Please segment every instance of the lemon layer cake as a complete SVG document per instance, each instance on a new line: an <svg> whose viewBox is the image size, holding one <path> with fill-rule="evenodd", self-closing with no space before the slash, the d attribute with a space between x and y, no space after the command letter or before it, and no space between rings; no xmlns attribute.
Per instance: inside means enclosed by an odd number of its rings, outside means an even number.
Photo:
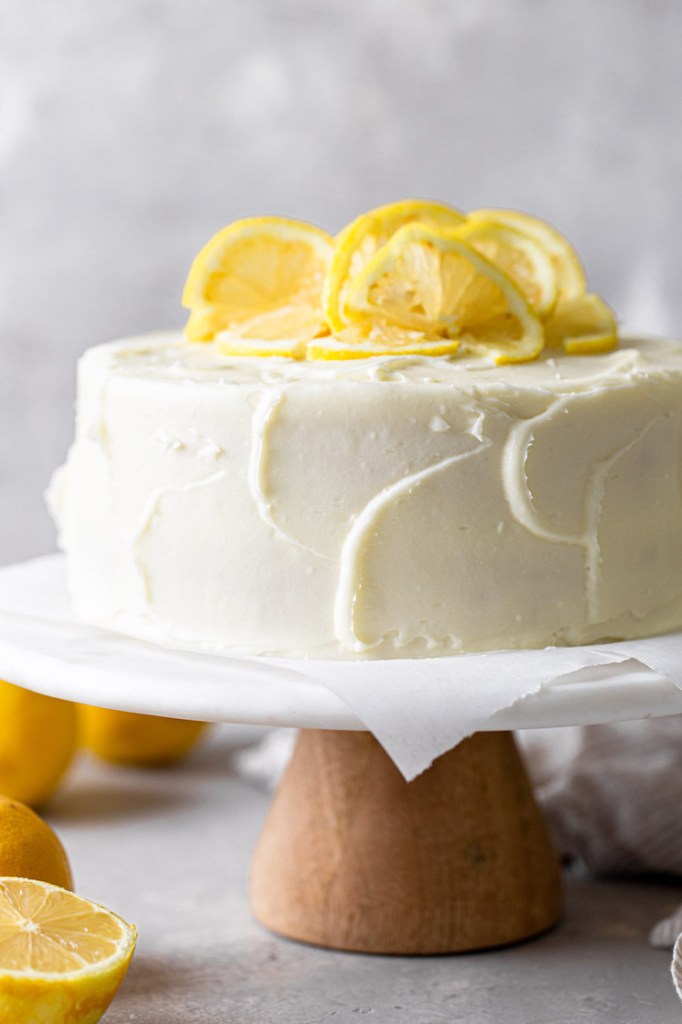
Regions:
<svg viewBox="0 0 682 1024"><path fill-rule="evenodd" d="M664 341L630 341L618 346L616 317L600 296L589 292L583 267L568 240L540 219L511 210L462 211L429 200L405 200L362 214L335 238L313 225L270 216L237 221L218 232L194 259L182 297L190 313L184 333L128 340L92 349L80 363L77 439L51 491L77 609L89 621L166 644L190 648L322 657L411 657L635 637L682 627L682 345Z"/></svg>
<svg viewBox="0 0 682 1024"><path fill-rule="evenodd" d="M71 590L80 614L89 621L166 644L195 648L334 657L399 657L585 642L658 633L682 625L682 345L665 341L625 341L615 352L577 357L546 349L534 362L499 367L479 358L442 359L408 355L332 361L228 356L177 334L128 340L91 349L80 362L77 438L51 492L69 565Z"/></svg>

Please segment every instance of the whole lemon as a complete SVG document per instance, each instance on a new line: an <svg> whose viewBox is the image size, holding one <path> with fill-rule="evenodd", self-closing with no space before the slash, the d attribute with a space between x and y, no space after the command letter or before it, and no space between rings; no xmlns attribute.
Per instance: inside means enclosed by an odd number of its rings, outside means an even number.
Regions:
<svg viewBox="0 0 682 1024"><path fill-rule="evenodd" d="M68 858L60 841L55 833L31 808L16 800L0 795L0 875L35 879L69 889L73 889L73 878Z"/></svg>
<svg viewBox="0 0 682 1024"><path fill-rule="evenodd" d="M133 766L160 766L172 764L186 755L195 745L206 728L206 723L161 717L79 705L78 710L81 743L99 757L111 762Z"/></svg>
<svg viewBox="0 0 682 1024"><path fill-rule="evenodd" d="M77 742L77 723L75 707L72 703L33 692L0 680L0 793L35 807L44 805L53 794L72 759Z"/></svg>

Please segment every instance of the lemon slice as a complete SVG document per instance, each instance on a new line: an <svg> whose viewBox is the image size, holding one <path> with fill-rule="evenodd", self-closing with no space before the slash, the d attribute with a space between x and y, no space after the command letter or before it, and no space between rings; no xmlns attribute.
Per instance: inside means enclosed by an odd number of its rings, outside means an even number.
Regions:
<svg viewBox="0 0 682 1024"><path fill-rule="evenodd" d="M334 247L333 239L326 232L304 222L275 217L259 217L237 221L221 230L207 243L194 260L183 291L182 304L191 310L186 332L191 341L207 341L224 332L240 337L260 335L262 341L290 340L299 330L299 323L306 324L302 333L309 336L309 323L314 320L316 332L324 330L321 302L323 282Z"/></svg>
<svg viewBox="0 0 682 1024"><path fill-rule="evenodd" d="M0 877L0 1020L20 1024L48 1021L52 1024L95 1024L105 1012L121 983L133 954L136 938L135 929L110 911L64 889L39 881L10 877Z"/></svg>
<svg viewBox="0 0 682 1024"><path fill-rule="evenodd" d="M575 299L562 301L557 307L545 326L547 346L561 347L569 354L575 355L607 352L616 348L618 344L618 328L615 314L607 304L599 295L589 293Z"/></svg>
<svg viewBox="0 0 682 1024"><path fill-rule="evenodd" d="M535 358L544 347L543 327L516 284L485 258L451 232L443 231L417 223L403 227L375 255L353 281L348 293L347 310L354 320L381 319L403 328L457 339L466 353L488 356L498 363L526 361Z"/></svg>
<svg viewBox="0 0 682 1024"><path fill-rule="evenodd" d="M466 216L469 223L486 225L495 224L516 230L535 240L550 258L555 268L559 300L575 298L584 293L587 288L585 271L575 249L561 233L541 219L519 211L509 210L482 209L473 211Z"/></svg>
<svg viewBox="0 0 682 1024"><path fill-rule="evenodd" d="M360 216L343 229L337 238L335 251L328 268L323 293L323 306L325 318L333 332L340 331L350 322L345 310L346 297L352 281L374 255L392 236L399 229L413 222L454 227L464 222L464 215L453 207L427 200L408 199L380 206Z"/></svg>
<svg viewBox="0 0 682 1024"><path fill-rule="evenodd" d="M226 355L283 356L294 358L304 358L306 345L311 339L328 332L326 326L321 323L319 310L302 305L285 307L253 318L246 324L227 330L220 330L215 336L218 350Z"/></svg>
<svg viewBox="0 0 682 1024"><path fill-rule="evenodd" d="M531 308L540 317L546 316L556 304L558 292L557 275L552 260L543 246L535 239L517 229L481 220L465 223L456 230L456 234L489 260L515 282L525 296Z"/></svg>
<svg viewBox="0 0 682 1024"><path fill-rule="evenodd" d="M386 355L416 355L443 356L455 354L459 347L459 341L451 338L431 336L423 332L403 329L397 325L378 321L363 321L345 328L333 337L322 337L309 342L306 348L306 358L311 359L337 360L363 358Z"/></svg>

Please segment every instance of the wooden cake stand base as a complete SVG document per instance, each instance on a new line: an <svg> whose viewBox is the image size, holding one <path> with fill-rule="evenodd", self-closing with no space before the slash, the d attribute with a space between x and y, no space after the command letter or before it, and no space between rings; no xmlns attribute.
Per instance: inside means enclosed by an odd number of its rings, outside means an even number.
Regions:
<svg viewBox="0 0 682 1024"><path fill-rule="evenodd" d="M561 912L561 880L559 863L511 732L478 733L438 759L429 770L408 784L380 745L369 733L303 729L287 771L274 798L252 864L251 899L254 916L270 930L293 939L335 949L378 954L438 954L463 952L508 944L535 936L557 923Z"/></svg>

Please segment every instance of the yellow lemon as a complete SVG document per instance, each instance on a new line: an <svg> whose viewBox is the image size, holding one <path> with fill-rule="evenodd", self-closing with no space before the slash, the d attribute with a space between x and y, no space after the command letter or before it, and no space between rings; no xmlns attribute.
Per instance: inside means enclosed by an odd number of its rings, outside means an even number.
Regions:
<svg viewBox="0 0 682 1024"><path fill-rule="evenodd" d="M183 758L196 744L206 728L206 723L111 710L79 704L78 709L81 743L103 760L134 766L161 766L171 764Z"/></svg>
<svg viewBox="0 0 682 1024"><path fill-rule="evenodd" d="M57 886L30 879L0 877L0 1021L13 1024L96 1024L107 1010L125 975L135 948L136 929L107 909Z"/></svg>
<svg viewBox="0 0 682 1024"><path fill-rule="evenodd" d="M537 242L550 258L554 266L557 284L557 296L558 300L574 298L584 293L587 287L585 272L581 262L574 248L562 234L543 220L520 211L500 209L481 209L470 212L466 217L469 223L490 225L495 224L521 232Z"/></svg>
<svg viewBox="0 0 682 1024"><path fill-rule="evenodd" d="M599 295L588 293L577 298L561 302L547 321L545 327L547 345L553 347L561 347L569 354L578 355L605 352L615 349L618 344L618 328L615 314L607 304Z"/></svg>
<svg viewBox="0 0 682 1024"><path fill-rule="evenodd" d="M538 241L516 229L481 220L472 222L466 222L456 230L456 235L474 248L514 281L523 293L531 308L540 317L546 316L553 308L557 300L558 288L556 271L550 256Z"/></svg>
<svg viewBox="0 0 682 1024"><path fill-rule="evenodd" d="M543 327L516 284L486 259L454 234L416 223L403 227L381 248L352 282L346 304L349 315L355 320L378 319L394 323L404 329L440 335L458 341L465 352L487 355L499 363L524 361L536 357L544 346Z"/></svg>
<svg viewBox="0 0 682 1024"><path fill-rule="evenodd" d="M294 307L287 307L255 317L242 327L218 332L216 338L218 350L226 355L273 356L300 358L304 355L307 341L326 332L326 328L320 324L320 312L311 308Z"/></svg>
<svg viewBox="0 0 682 1024"><path fill-rule="evenodd" d="M242 349L249 351L248 338L253 341L254 354L264 354L264 342L289 341L293 350L304 347L306 340L325 330L322 311L322 287L334 246L332 237L322 230L304 222L275 217L257 217L237 221L218 232L202 249L193 262L184 288L182 302L191 312L186 329L187 336L194 341L209 341L220 335L222 348L230 353L231 338Z"/></svg>
<svg viewBox="0 0 682 1024"><path fill-rule="evenodd" d="M0 876L29 877L70 889L74 886L70 865L62 844L52 829L33 811L21 802L0 795Z"/></svg>
<svg viewBox="0 0 682 1024"><path fill-rule="evenodd" d="M69 702L36 693L0 680L0 793L40 808L52 796L70 763L76 747L76 717L74 705Z"/></svg>
<svg viewBox="0 0 682 1024"><path fill-rule="evenodd" d="M326 321L332 331L339 332L351 321L346 310L346 299L353 280L382 246L401 228L412 223L419 222L429 225L440 225L452 228L464 222L464 215L453 207L429 200L407 199L380 206L361 215L343 229L337 237L335 250L331 259L324 284L323 297L323 308Z"/></svg>
<svg viewBox="0 0 682 1024"><path fill-rule="evenodd" d="M459 347L459 341L455 339L430 335L421 331L404 329L397 325L377 320L369 320L349 325L332 337L320 337L308 343L306 350L306 359L343 360L388 355L418 355L441 356L454 354Z"/></svg>

